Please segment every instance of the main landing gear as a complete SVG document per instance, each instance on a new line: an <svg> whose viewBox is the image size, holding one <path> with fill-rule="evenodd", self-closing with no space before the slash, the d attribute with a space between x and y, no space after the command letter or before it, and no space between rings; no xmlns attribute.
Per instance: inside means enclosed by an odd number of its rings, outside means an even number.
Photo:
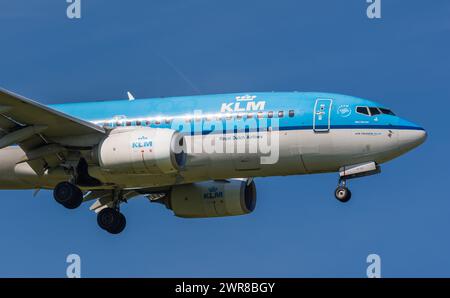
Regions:
<svg viewBox="0 0 450 298"><path fill-rule="evenodd" d="M97 222L100 228L112 234L119 234L125 229L126 225L126 219L124 215L120 211L120 205L124 202L126 202L126 199L122 191L118 189L113 189L111 195L111 201L97 213Z"/></svg>
<svg viewBox="0 0 450 298"><path fill-rule="evenodd" d="M119 206L122 201L117 196L112 203L113 207L107 207L101 210L97 215L97 222L100 227L105 230L112 234L117 234L121 233L124 229L126 225L126 219L124 215L119 211ZM83 194L79 187L72 183L68 182L62 182L57 184L53 192L54 197L57 202L65 207L69 209L74 209L78 207L82 204L83 200Z"/></svg>
<svg viewBox="0 0 450 298"><path fill-rule="evenodd" d="M123 231L126 225L126 217L117 209L108 207L103 209L98 213L97 218L97 222L100 227L105 230L112 234L118 234Z"/></svg>
<svg viewBox="0 0 450 298"><path fill-rule="evenodd" d="M53 192L54 197L56 201L65 207L69 209L74 209L80 206L83 201L83 194L81 190L75 185L69 182L62 182L57 184Z"/></svg>
<svg viewBox="0 0 450 298"><path fill-rule="evenodd" d="M350 200L351 196L352 195L350 190L346 187L346 181L340 178L338 186L335 191L335 195L336 199L343 203L347 202Z"/></svg>

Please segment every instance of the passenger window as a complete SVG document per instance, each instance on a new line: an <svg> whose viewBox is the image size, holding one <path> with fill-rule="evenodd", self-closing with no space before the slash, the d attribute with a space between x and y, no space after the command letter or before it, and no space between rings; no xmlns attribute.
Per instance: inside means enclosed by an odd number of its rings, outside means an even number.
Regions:
<svg viewBox="0 0 450 298"><path fill-rule="evenodd" d="M294 117L294 110L289 110L289 117Z"/></svg>
<svg viewBox="0 0 450 298"><path fill-rule="evenodd" d="M268 118L273 118L273 111L269 111L268 114Z"/></svg>
<svg viewBox="0 0 450 298"><path fill-rule="evenodd" d="M380 110L378 110L378 108L373 107L369 107L369 109L371 116L372 116L376 115L381 114Z"/></svg>
<svg viewBox="0 0 450 298"><path fill-rule="evenodd" d="M140 126L141 125L141 121L137 120L136 122L136 126Z"/></svg>
<svg viewBox="0 0 450 298"><path fill-rule="evenodd" d="M278 114L278 118L280 118L284 117L284 112L283 111L279 111Z"/></svg>
<svg viewBox="0 0 450 298"><path fill-rule="evenodd" d="M379 108L380 111L384 114L395 116L395 115L391 110L384 108Z"/></svg>
<svg viewBox="0 0 450 298"><path fill-rule="evenodd" d="M263 112L258 112L257 114L257 118L263 118Z"/></svg>
<svg viewBox="0 0 450 298"><path fill-rule="evenodd" d="M365 115L369 115L369 112L367 107L357 107L357 110L356 108L357 113L363 114Z"/></svg>
<svg viewBox="0 0 450 298"><path fill-rule="evenodd" d="M249 113L248 115L247 113L247 119L249 119L253 118L253 113Z"/></svg>
<svg viewBox="0 0 450 298"><path fill-rule="evenodd" d="M242 119L243 117L243 115L242 114L238 114L237 117L237 119Z"/></svg>

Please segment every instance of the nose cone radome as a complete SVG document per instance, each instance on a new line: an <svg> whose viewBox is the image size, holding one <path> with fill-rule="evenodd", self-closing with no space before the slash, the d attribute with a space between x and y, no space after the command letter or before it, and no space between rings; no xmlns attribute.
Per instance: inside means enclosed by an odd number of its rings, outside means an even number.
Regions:
<svg viewBox="0 0 450 298"><path fill-rule="evenodd" d="M415 128L402 130L399 135L399 144L400 146L405 152L413 149L424 143L427 137L427 133L423 128L417 127L413 127Z"/></svg>

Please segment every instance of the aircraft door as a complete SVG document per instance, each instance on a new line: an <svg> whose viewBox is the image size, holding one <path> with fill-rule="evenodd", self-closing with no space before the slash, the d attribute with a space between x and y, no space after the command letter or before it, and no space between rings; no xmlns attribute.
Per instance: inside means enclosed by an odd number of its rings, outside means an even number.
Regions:
<svg viewBox="0 0 450 298"><path fill-rule="evenodd" d="M329 132L330 128L331 115L332 99L317 99L314 108L313 124L313 128L314 132Z"/></svg>

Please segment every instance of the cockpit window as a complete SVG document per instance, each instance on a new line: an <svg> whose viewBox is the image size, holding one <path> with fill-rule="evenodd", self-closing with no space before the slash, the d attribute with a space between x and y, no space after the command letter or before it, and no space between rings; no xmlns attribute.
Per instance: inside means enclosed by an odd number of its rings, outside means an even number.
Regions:
<svg viewBox="0 0 450 298"><path fill-rule="evenodd" d="M386 108L374 107L359 106L355 109L357 113L366 115L371 116L379 115L380 114L384 114L388 115L395 116L395 115L391 110Z"/></svg>
<svg viewBox="0 0 450 298"><path fill-rule="evenodd" d="M356 108L357 113L358 113L366 115L370 115L367 107L357 107L357 110Z"/></svg>
<svg viewBox="0 0 450 298"><path fill-rule="evenodd" d="M380 111L378 108L374 107L369 107L369 109L371 116L377 115L382 113Z"/></svg>
<svg viewBox="0 0 450 298"><path fill-rule="evenodd" d="M395 115L391 110L384 108L379 108L380 111L384 114L395 116Z"/></svg>

